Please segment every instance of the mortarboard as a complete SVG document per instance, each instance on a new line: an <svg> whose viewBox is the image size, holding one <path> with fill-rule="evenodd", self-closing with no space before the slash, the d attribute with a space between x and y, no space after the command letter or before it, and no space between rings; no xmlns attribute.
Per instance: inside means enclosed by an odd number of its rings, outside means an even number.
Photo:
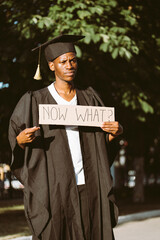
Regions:
<svg viewBox="0 0 160 240"><path fill-rule="evenodd" d="M32 50L32 51L39 50L38 66L37 69L34 79L39 80L41 80L40 71L40 59L41 49L43 48L45 53L45 57L47 61L52 61L54 60L61 55L68 52L74 52L76 53L74 45L74 41L75 42L83 38L84 38L84 36L74 35L60 35L48 41L33 49Z"/></svg>

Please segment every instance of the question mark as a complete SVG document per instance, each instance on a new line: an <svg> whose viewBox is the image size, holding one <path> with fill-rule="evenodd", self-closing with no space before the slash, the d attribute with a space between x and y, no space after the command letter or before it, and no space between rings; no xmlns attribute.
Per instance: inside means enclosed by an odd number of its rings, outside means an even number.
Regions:
<svg viewBox="0 0 160 240"><path fill-rule="evenodd" d="M110 118L113 114L113 111L110 109L107 111L111 113L108 114L108 118L110 122Z"/></svg>

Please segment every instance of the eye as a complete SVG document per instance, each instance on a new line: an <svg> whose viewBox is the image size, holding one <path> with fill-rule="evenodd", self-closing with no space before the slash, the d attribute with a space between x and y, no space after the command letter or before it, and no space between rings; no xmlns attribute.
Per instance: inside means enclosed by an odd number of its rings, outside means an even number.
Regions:
<svg viewBox="0 0 160 240"><path fill-rule="evenodd" d="M72 62L76 63L77 61L77 59L75 58L71 60Z"/></svg>
<svg viewBox="0 0 160 240"><path fill-rule="evenodd" d="M66 63L66 60L62 60L61 62L62 64Z"/></svg>

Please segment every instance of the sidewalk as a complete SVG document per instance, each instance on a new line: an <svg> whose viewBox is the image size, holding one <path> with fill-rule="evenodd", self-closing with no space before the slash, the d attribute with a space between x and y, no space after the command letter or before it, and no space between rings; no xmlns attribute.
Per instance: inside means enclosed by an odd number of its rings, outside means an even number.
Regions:
<svg viewBox="0 0 160 240"><path fill-rule="evenodd" d="M154 211L149 211L121 216L119 218L118 224L114 229L114 231L115 239L118 240L159 240L160 238L160 210L152 210Z"/></svg>
<svg viewBox="0 0 160 240"><path fill-rule="evenodd" d="M159 240L160 238L160 210L152 210L154 211L149 211L121 216L119 218L117 227L114 228L115 239L118 240L144 240L142 239L149 240ZM10 240L30 240L33 238L30 236L26 237L14 238Z"/></svg>
<svg viewBox="0 0 160 240"><path fill-rule="evenodd" d="M118 225L122 224L123 223L134 221L139 221L151 218L160 217L160 210L153 210L151 211L147 211L133 214L123 215L125 216L120 216L118 219Z"/></svg>
<svg viewBox="0 0 160 240"><path fill-rule="evenodd" d="M14 238L14 235L7 235L9 236L1 237L0 236L0 240L32 240L32 236L28 236L18 237L15 236Z"/></svg>
<svg viewBox="0 0 160 240"><path fill-rule="evenodd" d="M151 218L140 221L137 220L137 221L126 222L123 224L118 225L114 230L115 240L159 240L160 238L160 217L154 217L156 218Z"/></svg>

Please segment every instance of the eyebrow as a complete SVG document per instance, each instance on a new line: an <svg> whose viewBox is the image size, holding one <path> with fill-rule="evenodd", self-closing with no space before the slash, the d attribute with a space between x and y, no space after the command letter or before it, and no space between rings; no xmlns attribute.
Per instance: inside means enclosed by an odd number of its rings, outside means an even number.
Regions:
<svg viewBox="0 0 160 240"><path fill-rule="evenodd" d="M73 58L72 56L72 58L68 60L70 61L75 60L73 59L77 59L75 55ZM66 61L69 59L65 58L61 58L63 59L60 59L60 61Z"/></svg>

